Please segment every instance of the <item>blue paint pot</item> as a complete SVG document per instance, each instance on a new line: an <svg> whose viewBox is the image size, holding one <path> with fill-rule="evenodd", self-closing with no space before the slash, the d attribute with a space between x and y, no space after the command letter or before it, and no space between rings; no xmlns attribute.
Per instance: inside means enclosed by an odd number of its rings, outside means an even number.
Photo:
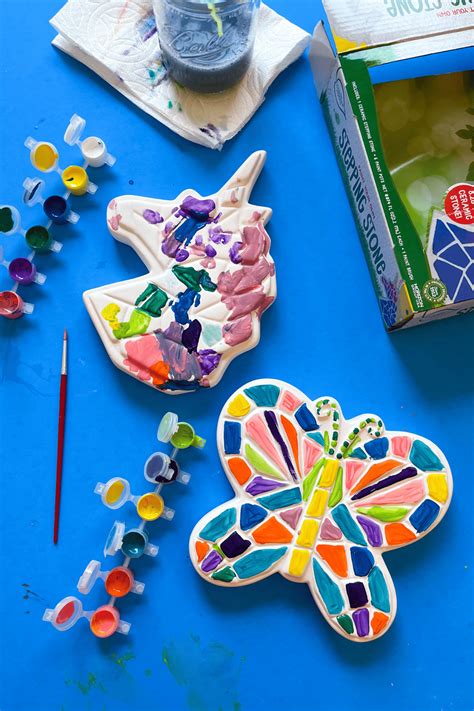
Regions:
<svg viewBox="0 0 474 711"><path fill-rule="evenodd" d="M64 224L67 220L69 210L67 202L63 197L57 195L53 195L47 198L46 198L43 204L43 209L46 216L56 224Z"/></svg>
<svg viewBox="0 0 474 711"><path fill-rule="evenodd" d="M140 558L144 553L148 543L148 536L145 531L137 529L129 529L123 537L121 549L124 555L131 558Z"/></svg>

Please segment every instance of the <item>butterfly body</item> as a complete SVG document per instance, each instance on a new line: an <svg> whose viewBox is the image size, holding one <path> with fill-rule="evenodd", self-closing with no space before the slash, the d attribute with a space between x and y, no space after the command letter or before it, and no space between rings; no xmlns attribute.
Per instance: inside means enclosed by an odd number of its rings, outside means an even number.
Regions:
<svg viewBox="0 0 474 711"><path fill-rule="evenodd" d="M329 397L313 402L295 388L281 381L259 380L243 386L224 406L218 424L217 439L222 462L236 498L212 510L196 525L190 540L191 559L200 575L211 582L223 586L245 585L277 572L291 581L306 583L325 618L341 634L354 641L368 641L382 635L393 621L396 609L395 590L382 556L385 551L409 544L428 533L441 519L449 504L453 486L449 467L441 451L427 439L407 433L387 432L378 416L368 415L346 421L337 402Z"/></svg>

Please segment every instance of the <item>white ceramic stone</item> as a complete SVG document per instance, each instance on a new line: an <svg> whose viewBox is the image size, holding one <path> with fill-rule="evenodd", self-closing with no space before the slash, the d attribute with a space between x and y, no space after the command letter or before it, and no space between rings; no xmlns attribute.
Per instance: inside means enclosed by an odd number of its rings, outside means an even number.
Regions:
<svg viewBox="0 0 474 711"><path fill-rule="evenodd" d="M265 161L266 153L258 150L248 158L229 181L215 194L203 199L195 190L185 190L173 201L133 196L123 196L112 200L108 207L107 220L112 236L134 248L150 272L144 276L84 292L84 302L109 356L118 368L151 386L172 394L187 392L202 386L211 387L218 383L231 359L257 345L260 335L260 316L276 297L275 267L270 254L270 239L264 228L272 213L270 208L251 205L248 198Z"/></svg>
<svg viewBox="0 0 474 711"><path fill-rule="evenodd" d="M370 641L385 633L394 620L397 604L395 588L382 554L411 543L426 535L439 523L449 507L452 491L451 470L441 450L429 440L411 433L386 431L382 420L371 414L346 420L337 401L328 397L313 401L291 385L277 380L256 380L243 386L231 396L223 408L217 425L217 443L222 464L235 497L213 509L197 523L190 537L189 554L198 573L211 583L229 587L243 586L277 573L294 582L306 583L323 616L338 633L356 642ZM429 597L439 594L438 588L420 579L418 598L406 602L419 607L421 617L429 606ZM449 610L445 608L446 620L436 619L437 625L450 624ZM433 564L439 553L433 540Z"/></svg>

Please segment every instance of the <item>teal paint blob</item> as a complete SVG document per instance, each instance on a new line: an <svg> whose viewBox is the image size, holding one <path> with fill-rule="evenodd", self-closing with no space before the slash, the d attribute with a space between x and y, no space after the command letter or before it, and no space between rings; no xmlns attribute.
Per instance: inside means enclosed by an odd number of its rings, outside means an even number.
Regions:
<svg viewBox="0 0 474 711"><path fill-rule="evenodd" d="M301 492L298 486L281 492L280 492L259 498L257 501L269 510L274 510L292 505L301 502Z"/></svg>
<svg viewBox="0 0 474 711"><path fill-rule="evenodd" d="M147 542L146 536L141 532L137 530L129 530L124 536L122 540L122 552L127 556L131 558L138 558L143 555Z"/></svg>
<svg viewBox="0 0 474 711"><path fill-rule="evenodd" d="M240 708L239 695L238 691L244 658L238 656L224 645L218 642L202 643L199 637L192 635L189 639L178 642L171 642L163 647L162 654L162 660L178 685L185 690L187 707L192 711L236 711Z"/></svg>
<svg viewBox="0 0 474 711"><path fill-rule="evenodd" d="M315 558L313 558L313 572L317 587L325 605L329 613L333 615L340 613L343 609L344 603L341 593L337 585L322 568Z"/></svg>
<svg viewBox="0 0 474 711"><path fill-rule="evenodd" d="M420 440L415 440L413 443L409 458L412 463L419 469L423 471L443 471L444 466L436 454L432 451L430 447Z"/></svg>
<svg viewBox="0 0 474 711"><path fill-rule="evenodd" d="M390 609L389 591L384 577L382 572L379 567L374 567L371 571L368 577L368 580L372 604L378 609L388 613Z"/></svg>
<svg viewBox="0 0 474 711"><path fill-rule="evenodd" d="M310 432L312 433L307 433L307 436L315 441L321 445L324 446L324 438L321 432Z"/></svg>
<svg viewBox="0 0 474 711"><path fill-rule="evenodd" d="M366 546L367 544L360 528L352 518L347 507L343 504L341 504L332 511L332 517L343 533L349 540L360 545Z"/></svg>
<svg viewBox="0 0 474 711"><path fill-rule="evenodd" d="M287 547L281 547L276 549L266 549L254 551L243 558L234 563L233 567L239 578L244 579L256 576L270 567L284 555L288 549Z"/></svg>
<svg viewBox="0 0 474 711"><path fill-rule="evenodd" d="M202 335L203 340L207 346L211 347L217 343L222 339L222 327L215 324L203 324L203 328Z"/></svg>
<svg viewBox="0 0 474 711"><path fill-rule="evenodd" d="M236 508L231 508L226 510L209 522L202 530L199 535L203 539L213 542L225 535L230 528L235 524L236 518Z"/></svg>
<svg viewBox="0 0 474 711"><path fill-rule="evenodd" d="M272 407L276 405L280 392L280 388L271 384L267 384L265 385L258 385L245 389L244 391L247 396L254 401L257 406L265 406Z"/></svg>

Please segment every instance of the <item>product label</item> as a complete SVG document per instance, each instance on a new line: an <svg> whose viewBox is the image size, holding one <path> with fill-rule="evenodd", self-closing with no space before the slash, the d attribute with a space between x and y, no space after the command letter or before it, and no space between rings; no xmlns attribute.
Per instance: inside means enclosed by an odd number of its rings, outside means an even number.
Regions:
<svg viewBox="0 0 474 711"><path fill-rule="evenodd" d="M474 225L474 185L467 183L460 183L451 187L447 193L444 203L445 211L449 218L458 223L465 225Z"/></svg>

